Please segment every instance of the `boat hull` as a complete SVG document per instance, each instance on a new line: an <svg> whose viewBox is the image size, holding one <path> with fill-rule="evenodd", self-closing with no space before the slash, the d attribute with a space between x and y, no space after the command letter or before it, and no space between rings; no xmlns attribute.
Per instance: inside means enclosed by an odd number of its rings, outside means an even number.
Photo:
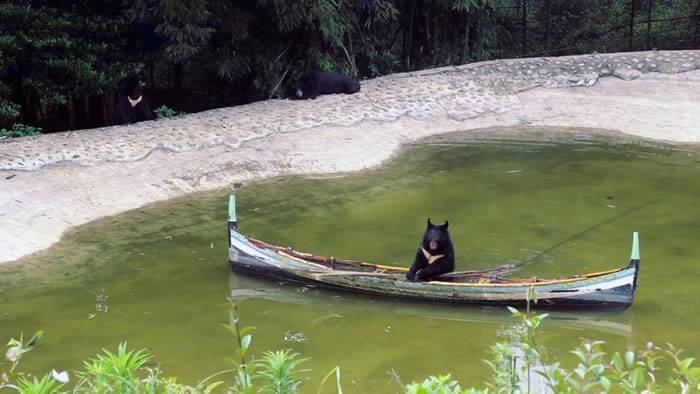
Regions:
<svg viewBox="0 0 700 394"><path fill-rule="evenodd" d="M637 271L637 267L633 266L612 272L606 275L552 283L504 284L454 283L437 281L425 282L412 282L405 280L401 274L385 275L376 275L372 273L338 272L328 268L280 255L252 244L242 235L233 230L229 255L230 266L234 271L342 291L348 291L407 300L439 302L468 305L501 305L520 306L528 303L527 295L534 286L537 296L537 303L532 305L538 308L590 308L623 309L631 305L634 297Z"/></svg>

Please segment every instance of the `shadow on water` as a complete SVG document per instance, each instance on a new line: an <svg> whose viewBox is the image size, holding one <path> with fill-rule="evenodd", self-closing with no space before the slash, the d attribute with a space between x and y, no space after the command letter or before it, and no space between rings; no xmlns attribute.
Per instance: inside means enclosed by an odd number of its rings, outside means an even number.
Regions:
<svg viewBox="0 0 700 394"><path fill-rule="evenodd" d="M239 192L239 220L243 233L259 239L313 253L409 266L427 217L449 220L460 270L482 268L506 263L521 264L518 276L554 277L621 267L628 263L630 233L641 232L641 284L632 308L624 312L553 312L542 329L544 347L567 361L580 336L605 340L614 351L639 346L650 340L659 343L672 342L692 355L700 355L700 338L690 335L700 323L697 294L700 217L696 198L700 193L700 167L696 148L657 145L635 140L593 136L587 132L558 135L551 132L524 139L489 140L472 133L436 137L423 145L411 146L385 166L371 171L334 177L307 178L293 177L246 185ZM227 190L188 196L97 221L70 231L60 243L21 262L0 266L0 342L44 328L46 336L24 365L32 371L79 368L82 360L122 341L152 351L165 371L191 382L229 366L224 358L233 356L232 340L220 325L228 320L226 296L240 298L243 324L256 326L252 352L289 348L306 356L315 380L339 364L347 392L395 392L395 375L405 382L448 371L465 383L484 379L490 373L482 360L513 324L508 312L499 308L469 308L401 302L237 276L228 268L226 244Z"/></svg>
<svg viewBox="0 0 700 394"><path fill-rule="evenodd" d="M507 326L513 323L512 315L502 307L475 306L467 308L463 306L415 301L400 301L363 294L348 294L316 287L312 285L302 285L280 281L272 281L231 273L229 281L230 298L236 302L258 299L284 304L305 305L320 305L341 310L360 305L365 308L381 311L389 311L396 314L418 316L433 320L444 320L456 322L501 325ZM545 326L581 332L596 332L631 338L633 334L634 311L630 309L623 311L607 311L599 312L588 310L568 311L549 311L549 318L544 322Z"/></svg>

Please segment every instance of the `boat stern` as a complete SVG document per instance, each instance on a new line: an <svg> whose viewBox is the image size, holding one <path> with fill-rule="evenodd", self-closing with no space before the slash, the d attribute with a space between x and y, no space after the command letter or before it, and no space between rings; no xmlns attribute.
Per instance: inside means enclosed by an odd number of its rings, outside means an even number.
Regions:
<svg viewBox="0 0 700 394"><path fill-rule="evenodd" d="M229 196L228 213L228 228L229 258L229 262L238 261L239 257L239 250L233 245L233 241L234 233L237 233L238 228L236 208L236 197L233 193Z"/></svg>
<svg viewBox="0 0 700 394"><path fill-rule="evenodd" d="M633 282L632 287L632 295L633 297L638 285L638 278L640 267L640 258L639 235L637 231L633 232L632 246L630 258L630 262L628 268L631 268L635 270Z"/></svg>
<svg viewBox="0 0 700 394"><path fill-rule="evenodd" d="M229 247L231 247L231 242L232 232L237 231L238 227L236 209L236 196L232 194L229 196L228 213L228 229Z"/></svg>

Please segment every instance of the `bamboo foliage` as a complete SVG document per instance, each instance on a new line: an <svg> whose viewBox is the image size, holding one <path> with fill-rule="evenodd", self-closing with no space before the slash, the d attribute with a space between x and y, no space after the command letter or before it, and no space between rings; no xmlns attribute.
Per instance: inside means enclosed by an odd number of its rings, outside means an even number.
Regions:
<svg viewBox="0 0 700 394"><path fill-rule="evenodd" d="M359 79L391 73L500 58L630 50L697 48L700 44L700 4L695 0L586 0L574 1L526 0L255 0L235 2L220 0L85 0L27 1L11 0L0 4L0 129L20 122L50 131L110 124L119 78L138 65L145 71L148 97L155 107L165 104L179 111L191 112L213 107L239 104L272 97L284 97L288 86L303 74L314 69L334 70Z"/></svg>

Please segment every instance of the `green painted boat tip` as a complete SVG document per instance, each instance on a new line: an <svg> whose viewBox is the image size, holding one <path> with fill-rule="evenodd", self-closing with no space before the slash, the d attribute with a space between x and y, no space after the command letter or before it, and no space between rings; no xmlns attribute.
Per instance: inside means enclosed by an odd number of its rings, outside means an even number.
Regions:
<svg viewBox="0 0 700 394"><path fill-rule="evenodd" d="M631 253L630 260L640 260L639 241L639 233L635 231L633 234L632 250Z"/></svg>
<svg viewBox="0 0 700 394"><path fill-rule="evenodd" d="M229 216L228 221L231 222L237 222L236 207L236 199L235 195L231 194L229 200L229 205L228 210L229 208Z"/></svg>

